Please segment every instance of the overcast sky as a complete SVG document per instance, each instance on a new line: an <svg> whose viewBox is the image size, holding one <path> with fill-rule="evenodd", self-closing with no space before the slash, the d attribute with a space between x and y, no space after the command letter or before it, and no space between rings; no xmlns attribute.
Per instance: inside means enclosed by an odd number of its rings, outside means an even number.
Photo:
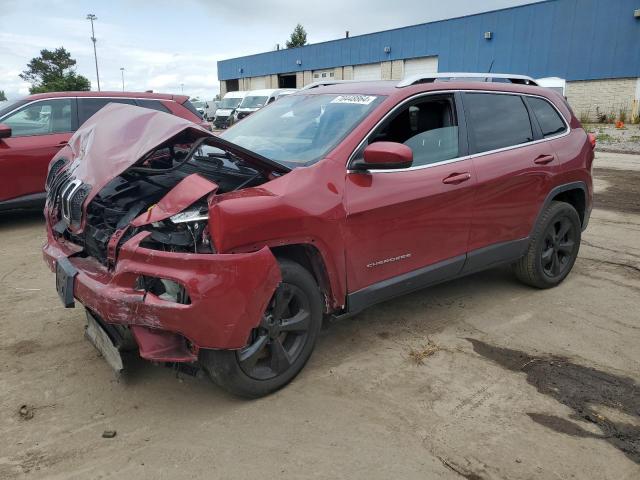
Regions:
<svg viewBox="0 0 640 480"><path fill-rule="evenodd" d="M93 89L97 87L89 22L85 18L87 13L94 13L99 18L95 23L101 90L121 90L120 66L125 68L125 89L132 91L153 90L157 92L180 93L183 83L185 94L210 99L219 91L215 64L218 60L273 50L278 42L283 45L296 24L300 22L306 29L310 44L343 37L346 29L355 35L528 3L536 0L345 0L300 1L296 0L241 0L237 1L175 0L113 0L91 1L56 0L0 0L0 90L4 90L9 100L28 93L28 86L18 76L28 62L44 48L66 47L77 61L77 72L89 78Z"/></svg>

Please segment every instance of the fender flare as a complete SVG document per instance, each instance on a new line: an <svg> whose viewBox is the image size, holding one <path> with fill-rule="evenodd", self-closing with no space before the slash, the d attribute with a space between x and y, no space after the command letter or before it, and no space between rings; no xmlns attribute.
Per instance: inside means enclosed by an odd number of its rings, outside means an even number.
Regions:
<svg viewBox="0 0 640 480"><path fill-rule="evenodd" d="M582 230L584 231L588 224L591 210L588 204L588 190L585 181L575 181L554 187L547 195L537 215L530 234L529 237L533 234L533 231L536 227L540 218L556 196L564 192L578 189L582 190L585 198L585 207L584 218L582 222Z"/></svg>

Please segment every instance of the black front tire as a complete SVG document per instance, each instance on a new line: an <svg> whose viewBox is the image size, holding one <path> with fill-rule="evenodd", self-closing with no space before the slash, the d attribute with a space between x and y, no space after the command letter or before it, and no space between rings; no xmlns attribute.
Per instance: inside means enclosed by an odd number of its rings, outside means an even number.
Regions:
<svg viewBox="0 0 640 480"><path fill-rule="evenodd" d="M534 229L526 255L513 265L514 272L519 280L528 285L542 289L555 287L563 281L570 272L577 258L581 240L581 219L573 206L565 202L553 201L542 214Z"/></svg>
<svg viewBox="0 0 640 480"><path fill-rule="evenodd" d="M259 326L253 330L246 347L239 350L201 350L199 361L212 380L218 385L232 394L247 398L258 398L274 392L291 382L302 369L310 357L315 345L322 321L323 311L322 296L313 276L302 265L282 258L279 262L281 271L282 281L276 290Z"/></svg>

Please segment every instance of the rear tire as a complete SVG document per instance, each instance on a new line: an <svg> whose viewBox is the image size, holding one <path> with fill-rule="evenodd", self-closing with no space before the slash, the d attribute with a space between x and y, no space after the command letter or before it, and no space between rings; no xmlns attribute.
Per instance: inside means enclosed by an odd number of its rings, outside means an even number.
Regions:
<svg viewBox="0 0 640 480"><path fill-rule="evenodd" d="M578 254L581 240L581 223L578 213L572 205L564 202L552 201L542 215L535 227L526 255L513 265L514 272L519 280L531 286L542 289L555 287L563 281L572 269Z"/></svg>
<svg viewBox="0 0 640 480"><path fill-rule="evenodd" d="M232 394L248 398L258 398L269 394L288 384L302 369L312 353L322 322L322 297L313 276L302 266L290 260L279 260L282 281L276 290L259 326L252 331L246 347L239 350L202 350L200 354L200 363L215 383Z"/></svg>

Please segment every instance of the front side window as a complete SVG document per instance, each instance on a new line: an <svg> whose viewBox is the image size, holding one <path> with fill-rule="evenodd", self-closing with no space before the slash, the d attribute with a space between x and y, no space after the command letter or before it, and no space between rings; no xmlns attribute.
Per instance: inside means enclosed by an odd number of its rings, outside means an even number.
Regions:
<svg viewBox="0 0 640 480"><path fill-rule="evenodd" d="M2 120L3 123L11 127L13 137L40 135L44 135L56 133L72 132L72 99L53 99L34 102L26 106Z"/></svg>
<svg viewBox="0 0 640 480"><path fill-rule="evenodd" d="M267 108L258 111L232 127L220 136L225 139L279 163L291 168L310 165L321 159L341 141L383 100L383 96L344 94L296 94L282 97Z"/></svg>
<svg viewBox="0 0 640 480"><path fill-rule="evenodd" d="M439 96L419 100L404 108L386 122L370 137L369 142L386 141L401 143L411 148L413 152L413 166L421 166L449 160L459 156L458 124L452 96Z"/></svg>
<svg viewBox="0 0 640 480"><path fill-rule="evenodd" d="M468 125L470 140L474 153L479 153L522 144L533 141L533 134L528 112L521 96L517 95L485 93L464 93L464 104L465 112L469 121Z"/></svg>
<svg viewBox="0 0 640 480"><path fill-rule="evenodd" d="M136 101L132 99L116 98L83 98L78 98L79 120L80 124L82 124L101 109L110 103L119 103L123 104L136 105Z"/></svg>
<svg viewBox="0 0 640 480"><path fill-rule="evenodd" d="M541 98L533 97L527 97L527 101L537 120L542 132L543 137L547 138L551 136L557 135L565 131L567 127L557 111L549 102Z"/></svg>

